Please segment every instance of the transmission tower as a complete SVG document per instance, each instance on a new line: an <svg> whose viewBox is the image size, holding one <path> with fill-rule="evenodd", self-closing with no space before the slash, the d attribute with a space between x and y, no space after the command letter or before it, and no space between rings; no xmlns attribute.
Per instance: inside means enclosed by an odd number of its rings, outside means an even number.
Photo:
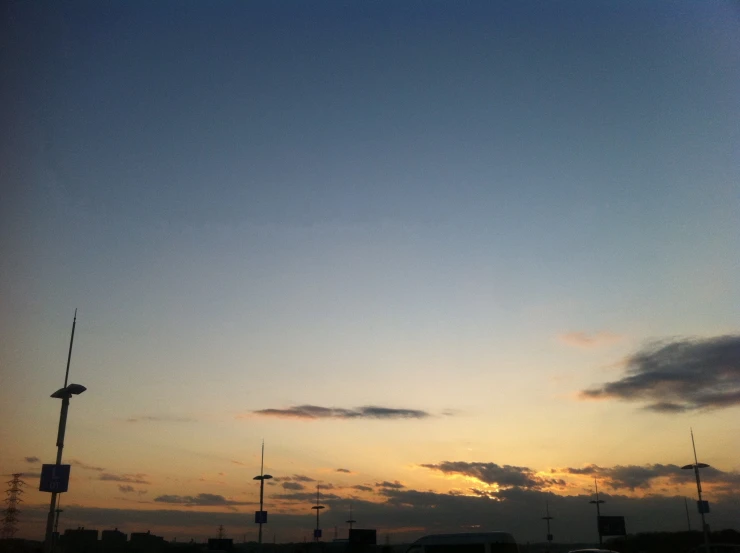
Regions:
<svg viewBox="0 0 740 553"><path fill-rule="evenodd" d="M19 512L17 506L21 501L20 496L23 492L22 487L26 484L21 478L23 474L14 472L12 480L6 483L10 486L6 491L7 496L5 500L7 506L3 513L2 524L0 531L0 538L6 539L10 539L14 537L17 531L17 516Z"/></svg>

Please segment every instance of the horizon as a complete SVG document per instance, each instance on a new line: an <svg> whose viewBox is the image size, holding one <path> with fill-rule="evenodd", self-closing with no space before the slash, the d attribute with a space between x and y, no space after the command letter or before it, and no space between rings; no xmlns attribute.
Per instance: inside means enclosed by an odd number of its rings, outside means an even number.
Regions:
<svg viewBox="0 0 740 553"><path fill-rule="evenodd" d="M594 478L605 501L602 514L626 516L627 532L684 530L688 524L700 528L694 475L690 428L694 435L711 528L740 528L740 358L740 164L740 46L738 6L734 2L537 0L501 4L482 1L269 2L126 1L53 3L10 1L0 24L0 42L7 85L0 90L3 201L0 205L0 372L0 474L38 474L43 463L53 462L60 403L48 397L62 384L74 311L79 308L68 380L88 389L71 399L63 460L71 466L70 489L62 497L60 528L105 524L180 539L218 527L220 518L256 537L261 441L265 440L266 535L300 536L313 528L312 496L321 483L323 536L347 519L350 501L359 524L397 538L478 527L512 532L521 544L544 536L545 501L549 502L555 538L570 543L595 541ZM49 497L31 480L24 495L18 535L42 537Z"/></svg>

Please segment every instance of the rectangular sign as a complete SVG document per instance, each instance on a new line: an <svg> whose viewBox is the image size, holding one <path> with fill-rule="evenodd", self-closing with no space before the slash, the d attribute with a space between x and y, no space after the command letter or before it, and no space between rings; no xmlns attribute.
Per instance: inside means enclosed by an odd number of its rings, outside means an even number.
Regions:
<svg viewBox="0 0 740 553"><path fill-rule="evenodd" d="M600 534L606 536L626 535L625 521L623 516L599 516L598 522Z"/></svg>
<svg viewBox="0 0 740 553"><path fill-rule="evenodd" d="M43 464L40 479L39 491L60 493L68 490L70 471L70 465Z"/></svg>
<svg viewBox="0 0 740 553"><path fill-rule="evenodd" d="M377 545L377 535L375 529L351 529L349 532L349 542L352 544L373 545Z"/></svg>
<svg viewBox="0 0 740 553"><path fill-rule="evenodd" d="M313 536L314 534L314 538L321 538L322 536L322 530L317 528L318 529L314 529Z"/></svg>
<svg viewBox="0 0 740 553"><path fill-rule="evenodd" d="M697 501L698 512L701 513L705 514L710 512L709 502L707 501L701 500L703 501Z"/></svg>
<svg viewBox="0 0 740 553"><path fill-rule="evenodd" d="M267 511L255 511L255 523L267 523Z"/></svg>

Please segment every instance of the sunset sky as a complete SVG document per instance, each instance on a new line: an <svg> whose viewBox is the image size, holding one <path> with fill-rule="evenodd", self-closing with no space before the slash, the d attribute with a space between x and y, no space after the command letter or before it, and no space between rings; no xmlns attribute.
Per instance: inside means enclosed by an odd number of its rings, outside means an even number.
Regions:
<svg viewBox="0 0 740 553"><path fill-rule="evenodd" d="M549 501L556 541L596 540L592 498L594 477L605 494L604 514L625 515L629 532L686 529L684 498L697 499L692 473L677 468L693 461L689 429L693 427L706 482L712 529L736 526L740 515L740 47L738 3L727 1L293 1L26 2L8 1L1 19L0 154L0 474L24 473L28 484L20 517L22 536L41 539L48 495L37 491L40 464L53 462L60 402L48 396L62 385L74 309L79 309L70 378L89 390L72 399L64 458L73 468L60 526L151 532L180 540L213 536L222 523L229 537L255 539L260 445L266 440L265 470L276 477L266 488L268 541L303 540L313 529L312 495L321 482L325 538L345 536L350 501L359 526L375 528L396 543L437 531L507 530L520 541L543 541L545 500ZM696 507L690 502L692 526L700 528Z"/></svg>

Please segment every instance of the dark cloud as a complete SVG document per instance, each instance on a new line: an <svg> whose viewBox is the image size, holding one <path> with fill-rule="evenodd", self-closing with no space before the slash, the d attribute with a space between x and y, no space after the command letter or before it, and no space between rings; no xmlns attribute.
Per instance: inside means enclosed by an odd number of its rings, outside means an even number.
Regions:
<svg viewBox="0 0 740 553"><path fill-rule="evenodd" d="M206 493L201 493L195 496L163 495L159 496L154 499L155 502L175 504L181 504L189 507L196 506L225 506L248 505L253 503L230 500L221 495Z"/></svg>
<svg viewBox="0 0 740 553"><path fill-rule="evenodd" d="M470 490L441 493L408 489L388 489L374 501L352 498L353 513L364 527L382 528L393 535L394 543L408 542L424 534L466 531L478 525L481 532L503 528L513 533L518 542L542 541L542 517L546 499L557 524L556 537L559 542L592 542L597 539L593 517L592 495L561 496L543 491L518 488L497 491L493 498L490 491L483 497ZM211 499L207 495L191 497L192 503L182 503L182 496L162 496L180 509L104 509L68 504L64 507L64 523L67 527L118 528L125 532L150 530L169 539L188 540L192 537L200 539L210 536L218 525L238 528L244 526L244 513L217 512L195 509L196 501L217 508L229 499ZM602 497L606 501L604 514L625 515L630 533L683 530L687 526L684 499L681 495L667 496L648 494L643 497L630 497L605 492ZM305 503L305 512L293 514L271 513L270 528L280 536L281 541L301 541L316 521L309 509L316 496L309 493L289 500ZM737 486L731 494L712 497L712 528L735 528L740 517L740 497ZM23 512L23 523L33 535L42 535L49 505L27 505ZM322 497L322 504L327 505L326 518L327 528L334 520L338 524L346 519L349 498ZM699 527L699 516L693 508L690 512L692 526ZM685 471L687 477L691 478L691 471ZM169 502L160 500L158 506Z"/></svg>
<svg viewBox="0 0 740 553"><path fill-rule="evenodd" d="M502 466L491 462L455 462L445 461L438 464L423 464L422 467L442 472L446 474L457 474L474 478L489 485L495 484L501 487L515 487L527 489L540 489L545 486L562 484L556 479L548 479L537 476L531 468L506 465Z"/></svg>
<svg viewBox="0 0 740 553"><path fill-rule="evenodd" d="M282 483L282 487L287 490L288 490L298 491L306 489L304 485L298 482L292 482L288 481Z"/></svg>
<svg viewBox="0 0 740 553"><path fill-rule="evenodd" d="M70 465L86 470L96 471L97 472L101 472L105 470L105 468L92 465L83 462L77 459L71 459L69 462Z"/></svg>
<svg viewBox="0 0 740 553"><path fill-rule="evenodd" d="M152 483L143 479L148 475L139 473L137 474L120 474L120 475L109 473L104 473L100 475L99 480L106 481L123 482L121 483L138 484L148 485Z"/></svg>
<svg viewBox="0 0 740 553"><path fill-rule="evenodd" d="M637 489L649 489L653 487L653 480L660 478L667 478L670 484L676 485L693 481L693 472L681 469L677 464L648 464L646 465L618 465L611 467L601 467L593 464L578 468L566 467L557 471L567 474L595 476L610 488L615 490L626 489L633 491ZM725 472L713 467L709 467L701 470L701 477L703 482L716 484L729 488L740 485L740 472Z"/></svg>
<svg viewBox="0 0 740 553"><path fill-rule="evenodd" d="M134 417L126 419L126 422L134 423L139 422L194 422L197 420L189 417L183 417L163 415L149 415L147 416Z"/></svg>
<svg viewBox="0 0 740 553"><path fill-rule="evenodd" d="M370 486L364 485L356 485L351 487L351 489L354 489L360 491L371 492L375 490Z"/></svg>
<svg viewBox="0 0 740 553"><path fill-rule="evenodd" d="M374 406L365 406L352 409L323 407L312 405L302 405L281 409L266 409L254 411L254 414L266 416L312 420L318 419L419 419L431 416L425 411L410 409L389 408Z"/></svg>
<svg viewBox="0 0 740 553"><path fill-rule="evenodd" d="M376 482L375 485L378 488L397 489L401 489L406 487L403 484L398 481L391 482L389 481L383 481L381 482Z"/></svg>
<svg viewBox="0 0 740 553"><path fill-rule="evenodd" d="M298 474L291 476L294 481L307 483L308 482L316 482L316 480L312 478L305 475L296 475Z"/></svg>
<svg viewBox="0 0 740 553"><path fill-rule="evenodd" d="M35 456L26 456L28 457L24 457L24 459L27 463L32 464L37 464L41 462L40 458L39 458Z"/></svg>
<svg viewBox="0 0 740 553"><path fill-rule="evenodd" d="M336 472L345 473L350 473L352 472L348 469L342 468L338 468L337 467Z"/></svg>
<svg viewBox="0 0 740 553"><path fill-rule="evenodd" d="M282 494L273 494L270 498L290 501L301 501L315 504L316 500L316 492L307 491L305 492L298 492ZM333 493L322 493L320 495L320 502L322 503L334 500L340 500L341 497Z"/></svg>
<svg viewBox="0 0 740 553"><path fill-rule="evenodd" d="M740 335L731 335L705 339L680 339L653 344L637 352L628 358L625 374L621 379L581 392L582 397L594 399L611 398L646 403L646 409L664 413L673 413L703 409L717 409L740 405Z"/></svg>

